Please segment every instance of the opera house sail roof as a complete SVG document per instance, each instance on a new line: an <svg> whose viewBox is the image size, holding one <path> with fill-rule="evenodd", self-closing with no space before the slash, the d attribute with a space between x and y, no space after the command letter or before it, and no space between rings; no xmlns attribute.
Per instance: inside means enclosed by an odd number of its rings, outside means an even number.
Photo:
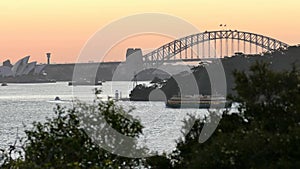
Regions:
<svg viewBox="0 0 300 169"><path fill-rule="evenodd" d="M26 75L33 74L38 75L36 74L41 74L45 66L46 65L37 65L37 62L34 62L28 63L30 56L26 56L18 61L11 67L3 65L4 66L0 66L0 77L14 77Z"/></svg>

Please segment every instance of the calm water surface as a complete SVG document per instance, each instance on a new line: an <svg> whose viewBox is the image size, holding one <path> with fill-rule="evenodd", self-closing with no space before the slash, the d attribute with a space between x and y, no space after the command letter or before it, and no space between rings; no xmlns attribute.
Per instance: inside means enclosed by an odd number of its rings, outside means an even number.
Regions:
<svg viewBox="0 0 300 169"><path fill-rule="evenodd" d="M8 86L0 87L0 148L6 147L14 142L17 136L24 137L24 129L30 128L33 121L37 121L41 122L45 121L45 117L49 117L54 116L53 109L57 103L61 104L67 107L71 107L72 105L70 101L75 98L88 102L92 100L94 97L92 90L96 87L90 86L80 86L72 87L68 86L66 82L59 82L61 83L43 84L8 84ZM207 112L205 110L191 109L168 109L163 102L140 102L120 101L116 104L122 105L125 109L130 109L130 107L135 107L135 109L131 114L136 118L140 119L144 127L143 134L139 139L139 143L146 146L151 150L161 152L169 152L175 148L175 140L182 136L181 131L183 124L182 120L187 117L188 113L203 115ZM117 90L121 93L122 97L128 97L129 92L132 88L132 82L106 82L100 87L103 91L102 98L107 100L107 96L114 96L115 91ZM58 95L64 102L57 102L53 100Z"/></svg>

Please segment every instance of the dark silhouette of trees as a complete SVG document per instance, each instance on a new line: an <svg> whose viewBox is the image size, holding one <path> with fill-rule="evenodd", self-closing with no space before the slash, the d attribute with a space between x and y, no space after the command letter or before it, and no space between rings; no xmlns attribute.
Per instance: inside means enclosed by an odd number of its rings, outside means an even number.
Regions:
<svg viewBox="0 0 300 169"><path fill-rule="evenodd" d="M126 112L120 107L116 106L113 101L105 102L96 99L92 105L78 102L74 108L68 109L63 108L58 105L55 111L56 116L52 118L48 118L45 123L35 122L32 129L24 131L26 132L25 142L19 141L24 144L21 148L16 146L11 146L4 155L4 162L1 168L8 169L12 168L29 169L36 169L53 168L57 169L62 168L68 169L81 168L91 168L95 169L110 168L129 168L141 166L143 163L143 159L133 159L119 156L111 153L103 149L91 139L80 123L80 117L84 114L94 119L97 118L102 118L113 128L119 132L129 137L136 138L142 133L142 126L139 121L135 119ZM106 137L113 141L114 136L103 128L103 123L99 126L91 126L102 132L102 135L98 135L102 141L105 141ZM130 149L136 146L135 142L133 142L126 148ZM115 141L114 143L118 145L123 144ZM99 93L97 89L95 93ZM127 153L131 153L128 149ZM144 149L140 149L142 152Z"/></svg>
<svg viewBox="0 0 300 169"><path fill-rule="evenodd" d="M168 156L162 157L162 159L168 158L158 165L167 166L169 163L169 168L192 168L190 169L229 168L300 168L300 82L300 76L294 65L293 70L280 72L271 71L267 64L258 62L251 67L249 74L239 71L234 72L235 81L236 85L234 89L237 94L229 98L233 101L240 103L239 112L230 114L226 112L222 115L222 119L211 138L201 145L198 141L201 131L205 123L211 122L208 116L204 121L197 119L190 131L182 130L188 134L177 143L177 150ZM190 125L193 117L184 122L186 127ZM153 164L158 161L162 162L162 160L153 159L147 159ZM154 167L159 168L159 166Z"/></svg>
<svg viewBox="0 0 300 169"><path fill-rule="evenodd" d="M227 99L239 103L238 113L230 113L226 111L221 115L222 119L212 136L204 143L199 143L198 139L205 123L218 123L208 116L204 119L198 119L192 116L186 120L183 130L185 137L177 141L177 149L168 155L156 156L140 159L127 158L112 154L100 148L86 133L79 125L79 112L85 112L89 115L101 114L110 126L124 135L136 138L142 133L142 125L137 121L127 114L122 108L115 106L113 102L105 103L97 100L93 105L80 104L75 108L67 110L57 106L56 117L49 119L44 123L33 123L33 129L26 131L26 142L22 148L10 147L4 157L2 168L31 168L35 169L46 168L131 168L144 166L158 169L165 168L174 168L179 169L183 168L196 169L234 168L238 169L243 168L300 168L300 74L294 65L291 70L278 72L271 70L268 64L262 62L258 62L250 67L250 72L234 71L235 85L234 89L236 93ZM20 157L14 158L11 152L16 152ZM105 135L110 135L109 131L104 131ZM129 148L123 150L132 153ZM131 147L136 146L133 141ZM116 141L115 144L123 144Z"/></svg>

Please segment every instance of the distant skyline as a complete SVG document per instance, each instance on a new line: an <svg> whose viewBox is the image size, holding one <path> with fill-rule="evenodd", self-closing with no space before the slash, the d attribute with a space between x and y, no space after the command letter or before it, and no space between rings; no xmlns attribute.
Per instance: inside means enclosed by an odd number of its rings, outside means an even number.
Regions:
<svg viewBox="0 0 300 169"><path fill-rule="evenodd" d="M200 31L211 30L218 30L220 24L226 24L228 29L248 31L261 34L272 37L292 45L300 44L300 14L299 10L300 0L254 0L250 1L230 0L225 1L211 0L205 0L199 1L193 0L175 1L177 0L165 1L154 0L150 1L130 0L126 1L122 0L112 0L108 1L98 0L92 0L88 1L80 0L67 1L49 0L28 0L24 1L16 0L0 1L0 62L10 58L13 63L25 56L30 55L32 60L36 60L40 63L46 63L46 53L51 51L52 55L51 61L58 63L75 62L77 57L85 43L97 30L115 20L123 17L135 14L149 12L153 12L169 14L183 19L196 26ZM126 47L157 47L171 40L170 38L163 37L158 40L150 40L146 43L142 41L137 39L130 39L111 51L111 55L117 55L116 60L125 58ZM158 37L145 36L151 39Z"/></svg>

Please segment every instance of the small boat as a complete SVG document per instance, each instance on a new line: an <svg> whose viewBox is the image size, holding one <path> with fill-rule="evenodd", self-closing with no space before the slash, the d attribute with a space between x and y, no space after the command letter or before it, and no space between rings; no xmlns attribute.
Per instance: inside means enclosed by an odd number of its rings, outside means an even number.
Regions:
<svg viewBox="0 0 300 169"><path fill-rule="evenodd" d="M213 95L213 96L208 95L202 96L204 95L196 95L194 96L174 96L167 100L166 105L166 107L171 108L198 108L202 109L213 108L228 108L232 105L226 100L226 98L222 96Z"/></svg>
<svg viewBox="0 0 300 169"><path fill-rule="evenodd" d="M72 81L67 84L70 86L75 86L88 85L92 85L90 86L96 85L94 86L98 85L96 86L100 85L101 87L102 83L101 81L94 82L88 81L80 81L82 82L76 81Z"/></svg>
<svg viewBox="0 0 300 169"><path fill-rule="evenodd" d="M46 102L55 103L69 103L73 101L71 100L64 100L62 99L58 96L57 96L53 99L55 100L50 100Z"/></svg>
<svg viewBox="0 0 300 169"><path fill-rule="evenodd" d="M8 86L7 83L2 83L1 86Z"/></svg>

